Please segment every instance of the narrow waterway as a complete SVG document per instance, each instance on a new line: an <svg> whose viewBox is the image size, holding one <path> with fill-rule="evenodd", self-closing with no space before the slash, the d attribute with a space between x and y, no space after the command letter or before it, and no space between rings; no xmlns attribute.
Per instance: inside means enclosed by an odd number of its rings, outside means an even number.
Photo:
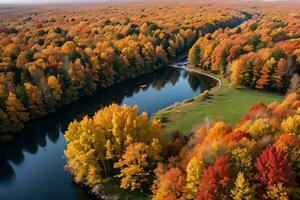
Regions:
<svg viewBox="0 0 300 200"><path fill-rule="evenodd" d="M91 115L96 111L102 107L112 103L132 105L138 104L140 111L145 111L150 115L159 110L172 104L194 96L205 90L215 86L216 81L208 77L183 70L170 68L167 67L155 72L113 87L100 91L94 95L83 99L59 110L59 111L39 120L34 121L27 126L18 136L14 141L0 146L0 200L34 200L79 199L91 199L87 192L81 187L73 183L71 177L64 171L65 159L63 154L66 144L63 135L69 123L75 119L80 119L85 115Z"/></svg>

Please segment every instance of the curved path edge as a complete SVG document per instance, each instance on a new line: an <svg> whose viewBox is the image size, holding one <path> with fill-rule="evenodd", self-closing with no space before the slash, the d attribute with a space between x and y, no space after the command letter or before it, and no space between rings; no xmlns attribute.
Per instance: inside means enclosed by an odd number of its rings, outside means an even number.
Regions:
<svg viewBox="0 0 300 200"><path fill-rule="evenodd" d="M218 82L217 83L216 86L207 90L206 91L214 92L215 92L220 89L222 85L222 80L217 77L210 74L209 73L196 68L190 67L182 67L177 65L179 64L175 63L173 63L171 64L166 65L166 67L170 67L184 70L188 72L190 72L200 74L209 77L213 79ZM153 114L153 117L156 118L160 115L160 113L164 112L165 111L170 110L181 104L189 101L190 100L194 99L196 96L190 98L184 100L180 102L177 102L158 111ZM197 96L203 94L205 91L201 91ZM188 64L184 66L189 66Z"/></svg>
<svg viewBox="0 0 300 200"><path fill-rule="evenodd" d="M217 77L212 75L207 72L201 70L193 67L189 67L187 66L189 65L185 65L188 67L183 67L177 65L177 63L173 63L175 64L166 65L169 67L180 69L182 69L186 71L195 73L203 75L211 78L217 81L217 85L214 87L208 90L210 90L210 91L219 89L222 85L222 80ZM203 91L200 93L201 94Z"/></svg>

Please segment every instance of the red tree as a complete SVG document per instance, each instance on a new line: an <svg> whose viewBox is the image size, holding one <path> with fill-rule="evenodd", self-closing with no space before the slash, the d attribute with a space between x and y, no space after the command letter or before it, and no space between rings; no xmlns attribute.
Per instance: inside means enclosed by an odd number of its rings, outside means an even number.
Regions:
<svg viewBox="0 0 300 200"><path fill-rule="evenodd" d="M226 199L226 194L228 194L228 187L227 187L230 182L231 177L231 165L228 157L224 156L220 156L222 157L217 158L213 166L210 167L205 170L203 174L203 177L200 184L200 190L197 197L197 200L205 200L222 199Z"/></svg>
<svg viewBox="0 0 300 200"><path fill-rule="evenodd" d="M271 147L263 151L257 159L255 165L257 172L255 176L255 179L261 183L265 187L269 188L273 186L278 183L282 183L286 186L290 186L293 182L293 173L288 164L289 161L288 156L286 153L273 147Z"/></svg>

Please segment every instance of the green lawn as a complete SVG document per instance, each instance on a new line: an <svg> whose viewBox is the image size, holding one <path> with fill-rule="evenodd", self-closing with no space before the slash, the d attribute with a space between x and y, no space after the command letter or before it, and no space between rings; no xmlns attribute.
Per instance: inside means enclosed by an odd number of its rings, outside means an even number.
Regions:
<svg viewBox="0 0 300 200"><path fill-rule="evenodd" d="M239 120L244 113L248 111L251 105L255 103L262 102L266 104L275 101L280 101L285 97L274 93L264 92L248 89L237 89L225 81L223 81L222 86L216 90L211 93L210 98L200 101L194 100L183 102L165 109L155 114L154 117L163 119L164 123L163 124L166 133L170 132L170 131L175 129L182 130L187 136L193 128L195 128L203 123L215 120L222 120L228 124L233 125Z"/></svg>

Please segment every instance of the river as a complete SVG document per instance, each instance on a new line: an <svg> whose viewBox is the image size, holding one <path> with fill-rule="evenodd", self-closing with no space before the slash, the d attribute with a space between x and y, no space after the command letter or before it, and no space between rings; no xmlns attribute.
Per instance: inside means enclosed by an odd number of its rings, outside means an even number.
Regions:
<svg viewBox="0 0 300 200"><path fill-rule="evenodd" d="M167 67L150 74L145 75L137 79L126 82L98 92L92 96L82 98L80 101L73 103L44 118L29 123L22 132L19 133L15 141L5 144L1 144L0 149L0 200L42 200L73 199L93 199L85 189L73 183L72 178L64 171L65 159L63 154L66 144L63 135L69 123L75 119L81 120L84 115L91 115L96 111L102 107L112 103L132 105L138 104L140 112L145 111L150 115L165 107L196 95L202 91L211 88L215 86L216 82L210 78L205 76L188 72L184 70L169 68Z"/></svg>

